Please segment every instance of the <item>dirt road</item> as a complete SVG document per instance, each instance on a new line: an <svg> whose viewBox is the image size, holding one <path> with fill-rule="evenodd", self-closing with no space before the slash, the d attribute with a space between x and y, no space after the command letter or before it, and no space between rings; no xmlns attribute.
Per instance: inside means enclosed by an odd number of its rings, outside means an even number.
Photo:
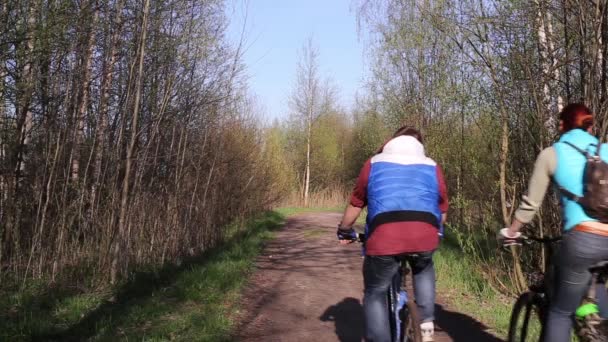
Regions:
<svg viewBox="0 0 608 342"><path fill-rule="evenodd" d="M286 227L277 233L277 238L268 244L256 263L257 269L251 277L244 296L245 310L241 314L242 318L237 337L238 341L362 341L364 334L364 323L362 305L363 288L361 270L362 261L359 246L354 245L342 246L336 243L335 228L341 214L333 213L299 214L287 220ZM502 341L488 332L485 326L466 314L452 311L447 303L442 303L439 297L436 309L436 342L452 341L497 342Z"/></svg>

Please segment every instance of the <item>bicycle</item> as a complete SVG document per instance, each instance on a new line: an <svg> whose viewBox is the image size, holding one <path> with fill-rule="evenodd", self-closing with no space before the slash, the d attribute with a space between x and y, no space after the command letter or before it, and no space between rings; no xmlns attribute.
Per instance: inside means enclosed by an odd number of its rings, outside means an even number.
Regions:
<svg viewBox="0 0 608 342"><path fill-rule="evenodd" d="M387 292L387 299L392 341L397 342L422 342L422 337L419 316L415 302L411 300L406 289L407 277L410 271L406 261L406 257L414 257L416 254L407 254L400 260L401 266L398 273L395 275ZM356 241L365 244L365 234L359 233L358 232Z"/></svg>
<svg viewBox="0 0 608 342"><path fill-rule="evenodd" d="M549 252L545 262L545 269L549 271L547 275L539 272L531 274L528 280L529 284L528 291L520 295L513 307L510 320L507 342L542 341L544 336L544 325L547 317L551 290L550 286L553 268L551 264L554 244L561 240L561 237L543 238L528 236L523 236L519 239L523 244L542 243ZM596 303L595 286L598 280L606 279L608 275L608 261L603 261L589 267L589 270L592 274L591 286L575 314L574 332L581 342L593 342L606 341L607 337L603 335L599 328L601 321ZM534 320L530 320L533 315L537 316ZM523 322L519 323L523 313ZM528 340L530 332L532 336Z"/></svg>

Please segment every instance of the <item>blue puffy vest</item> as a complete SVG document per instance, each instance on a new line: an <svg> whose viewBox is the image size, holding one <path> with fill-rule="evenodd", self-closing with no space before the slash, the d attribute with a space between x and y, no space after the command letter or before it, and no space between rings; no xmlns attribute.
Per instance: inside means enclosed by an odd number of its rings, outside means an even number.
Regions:
<svg viewBox="0 0 608 342"><path fill-rule="evenodd" d="M372 159L367 191L368 207L366 234L369 236L377 226L384 223L414 221L427 222L441 230L441 212L439 208L439 188L436 170L436 164L427 158L418 159L414 158L406 158L400 161L398 157L393 160L389 157L378 161Z"/></svg>
<svg viewBox="0 0 608 342"><path fill-rule="evenodd" d="M582 129L574 129L562 135L558 141L553 146L556 152L557 158L557 165L554 173L553 178L557 185L562 187L576 195L583 196L583 177L586 160L585 156L563 142L566 141L576 146L581 149L589 152L595 154L598 142L597 138ZM581 205L561 194L560 198L562 206L563 227L566 232L582 222L591 221L597 221L586 214ZM604 147L600 151L600 158L605 161L608 160L608 148Z"/></svg>

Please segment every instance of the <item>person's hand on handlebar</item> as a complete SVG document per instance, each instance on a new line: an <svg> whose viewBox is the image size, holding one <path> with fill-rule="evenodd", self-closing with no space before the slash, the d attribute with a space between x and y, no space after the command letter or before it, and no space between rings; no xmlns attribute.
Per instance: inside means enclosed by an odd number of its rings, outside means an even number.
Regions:
<svg viewBox="0 0 608 342"><path fill-rule="evenodd" d="M498 233L497 239L501 243L503 247L506 247L514 245L521 245L522 234L518 231L514 232L509 228L502 228Z"/></svg>
<svg viewBox="0 0 608 342"><path fill-rule="evenodd" d="M341 244L349 244L354 242L357 241L357 234L355 230L351 227L344 227L340 225L338 225L337 234L338 240L339 240Z"/></svg>

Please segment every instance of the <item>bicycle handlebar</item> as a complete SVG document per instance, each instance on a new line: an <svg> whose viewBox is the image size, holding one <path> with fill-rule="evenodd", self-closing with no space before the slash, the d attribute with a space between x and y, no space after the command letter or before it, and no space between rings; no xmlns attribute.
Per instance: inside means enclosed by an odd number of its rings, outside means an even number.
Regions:
<svg viewBox="0 0 608 342"><path fill-rule="evenodd" d="M357 241L361 243L365 243L366 239L366 237L364 233L358 233L357 236Z"/></svg>
<svg viewBox="0 0 608 342"><path fill-rule="evenodd" d="M363 233L357 233L357 237L352 239L344 239L343 241L357 242L361 243L365 243L366 239L365 234Z"/></svg>

